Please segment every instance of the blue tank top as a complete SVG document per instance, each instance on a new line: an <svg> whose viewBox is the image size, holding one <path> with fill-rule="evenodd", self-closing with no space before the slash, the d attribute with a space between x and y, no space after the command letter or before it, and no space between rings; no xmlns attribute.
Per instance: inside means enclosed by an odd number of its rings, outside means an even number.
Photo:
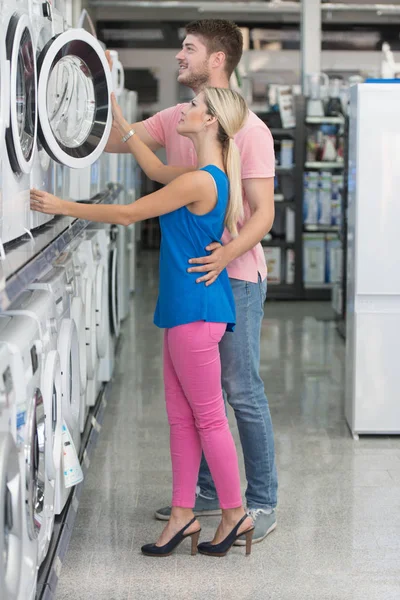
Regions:
<svg viewBox="0 0 400 600"><path fill-rule="evenodd" d="M169 328L198 321L227 323L227 331L233 331L236 319L234 299L226 268L221 272L217 280L208 287L203 283L196 283L199 273L188 273L189 259L206 255L206 246L213 242L220 242L224 228L224 220L229 198L229 181L227 175L216 166L210 165L201 169L207 171L214 179L217 190L217 203L211 211L203 216L191 213L186 206L160 217L161 238L159 273L159 295L154 317L154 324L161 328Z"/></svg>

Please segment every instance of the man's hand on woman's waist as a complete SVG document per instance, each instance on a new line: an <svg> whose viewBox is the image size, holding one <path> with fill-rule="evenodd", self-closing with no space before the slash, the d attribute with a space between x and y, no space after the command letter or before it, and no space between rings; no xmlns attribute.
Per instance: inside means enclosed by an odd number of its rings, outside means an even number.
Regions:
<svg viewBox="0 0 400 600"><path fill-rule="evenodd" d="M201 273L207 273L196 280L196 283L200 283L205 282L206 286L208 286L215 282L222 271L224 270L231 260L230 252L228 246L223 246L217 242L211 243L205 250L211 252L211 254L203 257L190 259L189 263L193 265L201 265L188 268L188 272Z"/></svg>

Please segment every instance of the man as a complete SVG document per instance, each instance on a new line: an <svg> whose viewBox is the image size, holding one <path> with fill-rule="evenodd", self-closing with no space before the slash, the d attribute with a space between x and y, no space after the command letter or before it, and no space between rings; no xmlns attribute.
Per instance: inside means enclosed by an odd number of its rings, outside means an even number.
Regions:
<svg viewBox="0 0 400 600"><path fill-rule="evenodd" d="M267 127L254 113L250 113L247 123L235 138L241 154L242 177L244 197L245 218L239 229L239 235L233 240L225 230L222 245L215 243L206 248L210 255L189 261L195 266L187 270L205 274L196 279L199 284L211 285L223 269L227 268L235 298L237 317L235 333L226 333L220 344L223 387L228 401L235 413L243 451L247 482L246 498L248 511L255 521L253 543L262 541L276 527L277 481L272 423L268 403L259 373L261 328L266 290L266 264L260 241L271 228L274 217L274 151L272 137ZM177 58L179 66L178 82L189 87L197 94L204 86L229 87L229 80L242 55L243 40L240 29L232 22L217 19L192 22L186 28L186 37ZM192 142L176 133L176 127L181 115L182 105L177 105L131 127L153 151L165 146L169 165L196 166L197 160ZM218 499L208 466L203 456L198 482L198 491L194 512L196 516L216 515L220 512ZM121 140L120 134L113 128L106 150L110 152L128 152L127 147ZM157 519L168 520L171 512L170 506L158 510L155 515ZM238 540L238 544L244 544L245 540Z"/></svg>

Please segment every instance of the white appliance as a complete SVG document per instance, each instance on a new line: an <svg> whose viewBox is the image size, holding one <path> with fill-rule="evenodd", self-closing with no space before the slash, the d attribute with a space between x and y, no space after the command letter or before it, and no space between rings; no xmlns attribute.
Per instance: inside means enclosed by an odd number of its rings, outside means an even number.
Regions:
<svg viewBox="0 0 400 600"><path fill-rule="evenodd" d="M36 342L40 337L38 326L35 320L26 316L11 316L3 314L0 318L0 343L6 345L12 358L11 371L15 386L16 406L16 441L18 449L19 466L22 479L22 562L18 600L35 600L38 564L38 538L43 520L45 476L45 414L43 400L40 389L41 367L41 354Z"/></svg>
<svg viewBox="0 0 400 600"><path fill-rule="evenodd" d="M84 305L85 293L84 286L82 282L82 271L79 265L75 265L72 247L61 254L54 263L54 267L63 269L69 272L73 272L75 281L74 290L74 294L71 299L71 317L75 323L78 338L79 348L80 408L80 414L79 418L80 426L80 432L83 433L85 426L87 414L86 405L87 377L87 359L85 303Z"/></svg>
<svg viewBox="0 0 400 600"><path fill-rule="evenodd" d="M108 322L110 334L106 338L106 351L104 357L100 359L99 370L99 380L102 382L107 382L111 380L114 370L116 349L120 332L120 324L118 294L119 287L118 280L118 248L117 244L118 234L118 227L114 226L106 229L108 245L107 257L106 276L108 284L108 292L107 296L108 304Z"/></svg>
<svg viewBox="0 0 400 600"><path fill-rule="evenodd" d="M329 77L324 73L313 73L308 75L307 79L308 87L307 114L308 117L323 117L325 113L323 100L327 89L329 85Z"/></svg>
<svg viewBox="0 0 400 600"><path fill-rule="evenodd" d="M60 358L61 374L62 416L70 431L77 453L79 453L80 443L80 384L79 345L78 336L75 323L71 316L71 305L74 292L74 272L58 268L54 268L32 284L30 288L45 290L51 293L56 307L57 349ZM61 513L68 499L71 489L65 487L63 469L59 466L55 481L55 511L56 515Z"/></svg>
<svg viewBox="0 0 400 600"><path fill-rule="evenodd" d="M20 586L20 581L22 557L22 485L18 454L15 442L16 418L15 411L16 407L15 388L11 365L12 360L8 348L5 344L0 344L0 524L0 555L2 559L0 563L0 597L16 600Z"/></svg>
<svg viewBox="0 0 400 600"><path fill-rule="evenodd" d="M76 268L80 270L82 293L84 299L85 315L86 347L87 383L86 387L85 410L87 413L89 407L94 406L97 397L98 389L98 361L97 338L97 317L96 313L97 305L97 283L96 279L97 263L93 256L93 248L91 242L86 240L85 234L76 242L73 254L73 258Z"/></svg>
<svg viewBox="0 0 400 600"><path fill-rule="evenodd" d="M112 86L111 74L101 45L91 34L82 29L69 29L56 36L43 48L38 61L38 96L41 101L38 106L39 124L38 135L41 143L51 158L67 168L56 169L56 189L64 188L62 196L77 199L86 199L90 196L80 189L81 177L76 177L75 169L83 169L89 172L90 185L90 165L99 158L107 142L112 124L110 93ZM78 191L71 194L67 187L78 185Z"/></svg>
<svg viewBox="0 0 400 600"><path fill-rule="evenodd" d="M34 41L37 60L46 44L50 41L53 36L53 17L50 4L41 0L29 0L30 15L34 36ZM54 168L54 162L43 147L38 137L30 179L30 187L54 193L55 189L54 180L55 175ZM30 211L30 229L36 228L44 224L53 219L53 215L48 215L34 211Z"/></svg>
<svg viewBox="0 0 400 600"><path fill-rule="evenodd" d="M3 34L5 38L7 59L10 63L9 99L10 103L9 123L6 130L6 150L3 154L2 169L2 224L0 236L3 243L9 242L25 234L30 222L30 174L33 164L37 132L37 85L36 62L33 30L26 2L14 0L2 4L1 13ZM6 75L1 83L6 88L8 83Z"/></svg>
<svg viewBox="0 0 400 600"><path fill-rule="evenodd" d="M348 245L347 304L346 367L346 394L345 413L352 434L400 434L400 404L399 400L400 372L398 361L400 354L400 270L398 264L398 242L400 223L400 205L399 201L400 175L398 160L400 153L400 122L399 118L400 84L358 84L351 87L349 154Z"/></svg>
<svg viewBox="0 0 400 600"><path fill-rule="evenodd" d="M11 315L24 315L35 320L38 326L39 338L35 341L36 347L41 356L41 369L40 388L42 392L45 416L45 458L44 503L42 525L38 537L39 554L38 559L40 565L47 554L54 528L55 508L55 481L59 476L62 442L62 398L60 358L57 349L57 328L56 307L53 295L47 290L32 290L28 289L10 306L6 314Z"/></svg>

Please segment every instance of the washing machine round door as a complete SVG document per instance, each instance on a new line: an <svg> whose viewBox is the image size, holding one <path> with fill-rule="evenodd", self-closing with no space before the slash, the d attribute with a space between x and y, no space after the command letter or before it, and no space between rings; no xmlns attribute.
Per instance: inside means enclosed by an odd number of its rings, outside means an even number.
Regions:
<svg viewBox="0 0 400 600"><path fill-rule="evenodd" d="M87 367L86 344L85 312L85 309L81 298L77 297L73 297L71 304L71 316L74 321L76 326L79 344L79 355L80 377L80 391L81 395L85 393L87 382Z"/></svg>
<svg viewBox="0 0 400 600"><path fill-rule="evenodd" d="M43 49L38 60L39 79L38 88L38 95L41 100L38 107L39 121L39 136L44 148L54 160L71 168L83 168L89 166L99 158L107 142L112 124L110 93L112 89L111 73L102 47L94 37L82 29L69 29L50 40Z"/></svg>
<svg viewBox="0 0 400 600"><path fill-rule="evenodd" d="M107 322L107 283L105 270L103 265L97 265L96 276L96 321L97 343L97 353L100 359L105 357L108 331Z"/></svg>
<svg viewBox="0 0 400 600"><path fill-rule="evenodd" d="M22 486L18 455L18 451L10 433L0 433L0 598L16 600L19 592L22 554Z"/></svg>
<svg viewBox="0 0 400 600"><path fill-rule="evenodd" d="M85 289L85 312L86 334L86 345L87 367L87 375L88 379L94 379L96 373L97 359L96 323L95 300L94 286L92 280L87 278Z"/></svg>
<svg viewBox="0 0 400 600"><path fill-rule="evenodd" d="M111 249L109 261L109 271L110 275L109 286L109 298L110 316L111 328L114 336L118 338L120 333L120 317L119 310L118 287L118 254L116 246Z"/></svg>
<svg viewBox="0 0 400 600"><path fill-rule="evenodd" d="M60 467L62 443L62 402L61 379L61 371L59 355L57 351L54 350L49 352L45 364L43 381L42 385L44 406L46 419L45 422L45 431L46 435L45 446L45 461L47 478L52 481L55 480Z"/></svg>
<svg viewBox="0 0 400 600"><path fill-rule="evenodd" d="M33 31L28 15L15 13L10 19L6 36L6 46L7 58L10 62L10 122L6 132L6 142L10 164L14 172L18 174L25 173L30 173L33 163L37 132L37 91L36 58L33 43Z"/></svg>
<svg viewBox="0 0 400 600"><path fill-rule="evenodd" d="M75 324L72 319L62 319L57 345L60 358L61 374L62 408L62 414L72 436L80 428L80 387L79 364L79 345L77 332ZM75 450L79 453L79 447Z"/></svg>
<svg viewBox="0 0 400 600"><path fill-rule="evenodd" d="M31 540L37 539L43 521L44 511L45 464L45 409L42 395L40 390L36 388L30 401L27 412L26 431L24 446L25 459L26 497L26 502L25 506L28 534Z"/></svg>

